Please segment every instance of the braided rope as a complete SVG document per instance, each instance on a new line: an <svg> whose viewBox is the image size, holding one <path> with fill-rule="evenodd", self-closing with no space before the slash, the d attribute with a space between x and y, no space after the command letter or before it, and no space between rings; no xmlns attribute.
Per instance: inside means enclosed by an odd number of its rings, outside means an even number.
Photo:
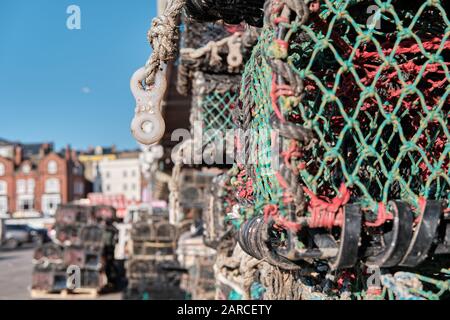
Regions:
<svg viewBox="0 0 450 320"><path fill-rule="evenodd" d="M154 83L156 74L158 71L162 62L167 62L176 58L178 49L179 31L178 22L183 8L187 0L170 0L163 14L160 16L153 19L151 27L147 34L147 38L153 49L153 51L149 59L146 64L146 84L151 87Z"/></svg>

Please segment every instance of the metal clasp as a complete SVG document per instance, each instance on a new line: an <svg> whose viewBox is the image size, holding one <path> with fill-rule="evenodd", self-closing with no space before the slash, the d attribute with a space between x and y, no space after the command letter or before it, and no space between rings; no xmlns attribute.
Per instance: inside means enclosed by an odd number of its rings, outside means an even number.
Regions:
<svg viewBox="0 0 450 320"><path fill-rule="evenodd" d="M157 143L163 137L165 130L165 123L161 113L162 103L167 87L167 66L164 62L156 75L154 85L148 90L144 87L143 82L146 77L145 67L138 69L134 74L131 79L130 85L131 91L136 101L135 115L131 124L131 130L133 135L138 142L145 145L151 145Z"/></svg>

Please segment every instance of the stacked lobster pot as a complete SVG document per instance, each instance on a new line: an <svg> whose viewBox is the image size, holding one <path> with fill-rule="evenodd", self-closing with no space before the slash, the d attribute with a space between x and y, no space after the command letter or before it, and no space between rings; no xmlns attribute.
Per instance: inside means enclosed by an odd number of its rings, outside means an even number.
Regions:
<svg viewBox="0 0 450 320"><path fill-rule="evenodd" d="M216 289L215 298L223 300L236 298L243 296L242 275L239 269L239 261L233 257L234 249L236 245L236 229L229 218L237 207L237 202L233 194L231 177L234 173L233 169L218 176L214 179L211 186L209 195L205 199L205 208L203 216L204 228L203 234L204 242L206 245L216 250L216 257L213 268L216 285Z"/></svg>
<svg viewBox="0 0 450 320"><path fill-rule="evenodd" d="M448 74L450 45L448 40L449 12L443 1L389 1L363 0L359 1L277 0L248 2L239 0L213 3L206 0L190 0L188 5L200 20L202 10L205 17L231 17L236 8L244 4L264 13L262 32L242 75L240 103L234 110L237 125L247 133L236 136L238 150L244 155L235 162L235 191L240 205L231 216L238 227L238 246L258 263L250 296L257 296L258 287L263 287L263 299L305 299L318 297L328 299L362 298L435 299L449 294L448 232L450 183L449 176L449 119ZM376 282L366 281L375 271ZM255 21L252 16L243 18L250 24ZM237 250L234 256L243 254Z"/></svg>
<svg viewBox="0 0 450 320"><path fill-rule="evenodd" d="M233 230L234 230L227 220L227 213L231 213L235 204L235 200L231 193L231 178L229 173L223 173L213 179L209 192L205 199L203 215L203 221L204 225L203 236L204 243L208 246L216 250L222 247L227 247L229 248L234 246L229 243L223 244L228 240L234 239L233 234Z"/></svg>
<svg viewBox="0 0 450 320"><path fill-rule="evenodd" d="M177 85L180 94L192 95L190 120L191 124L191 140L180 149L180 160L173 172L173 180L182 186L182 190L172 190L172 195L178 191L177 200L180 205L176 211L184 218L193 218L194 230L180 241L178 250L183 256L178 259L185 261L184 265L190 272L188 289L194 299L210 299L216 295L214 275L214 265L218 254L217 247L223 235L225 208L216 206L212 197L211 188L215 183L213 179L229 170L234 160L234 135L233 110L237 108L240 83L245 60L250 56L251 48L257 37L257 30L253 28L246 28L242 25L231 26L224 23L210 23L216 19L210 18L203 22L184 19L185 29L182 37L178 80ZM203 4L188 2L187 7L187 14L196 19ZM198 177L207 176L207 183L201 183L193 180L189 183L180 183L182 179L186 179L189 175ZM231 240L232 235L228 234Z"/></svg>
<svg viewBox="0 0 450 320"><path fill-rule="evenodd" d="M193 265L189 268L187 282L185 286L190 298L193 300L211 300L215 298L216 284L213 267L215 260L215 256L209 255L211 256L200 256L195 260Z"/></svg>
<svg viewBox="0 0 450 320"><path fill-rule="evenodd" d="M32 289L47 292L60 292L66 289L67 285L67 268L63 261L63 249L60 245L53 243L48 243L41 246L35 250L33 258L33 265L34 265L32 277Z"/></svg>
<svg viewBox="0 0 450 320"><path fill-rule="evenodd" d="M168 23L164 29L158 23L172 22L184 6L188 15L201 23L187 22L181 50L178 87L180 92L193 95L191 118L193 139L178 147L170 192L172 216L182 215L175 204L179 203L177 184L183 165L212 166L218 159L233 159L230 183L236 204L216 213L213 204L206 222L205 238L208 245L218 248L224 225L220 220L225 216L235 227L237 242L232 253L227 250L222 263L216 262L216 277L233 289L232 294L221 293L222 298L281 299L440 299L449 295L449 243L450 187L449 162L450 140L449 125L450 41L448 35L450 14L446 1L367 0L347 1L310 0L171 0L164 19L157 19L149 37L155 49L159 50L160 30L172 29L175 23ZM150 61L150 81L161 62L173 59L177 52L168 46L166 54L157 51ZM242 22L261 27L257 44L244 40L253 30L244 28ZM231 157L224 146L234 139L236 155ZM222 131L230 127L241 129L229 139ZM235 26L208 23L220 19ZM214 144L217 139L225 143Z"/></svg>
<svg viewBox="0 0 450 320"><path fill-rule="evenodd" d="M32 289L47 292L59 292L66 289L94 289L99 291L108 284L113 285L114 280L108 271L114 263L114 251L116 239L116 229L111 225L115 218L115 208L103 206L94 207L74 205L64 205L57 210L55 227L56 235L54 243L46 244L36 249L33 260L34 266L32 281ZM78 280L73 277L72 283L66 282L70 275L80 276Z"/></svg>
<svg viewBox="0 0 450 320"><path fill-rule="evenodd" d="M355 297L435 299L448 295L448 220L450 203L449 152L449 67L450 42L448 38L449 14L445 1L344 1L266 0L263 32L243 75L241 96L240 125L257 133L239 140L248 155L257 154L258 161L245 163L240 171L243 183L249 183L253 191L253 198L245 196L251 203L245 210L239 232L239 244L246 253L288 272L304 272L309 267L321 276L316 279L317 288L329 298ZM366 281L372 275L376 282Z"/></svg>
<svg viewBox="0 0 450 320"><path fill-rule="evenodd" d="M136 300L149 299L153 300L168 299L183 299L184 295L180 287L180 268L175 258L175 248L177 235L177 231L175 227L169 223L167 218L163 216L148 216L147 218L141 217L140 221L134 223L131 230L131 252L130 257L127 263L127 269L128 287L124 294L124 299Z"/></svg>

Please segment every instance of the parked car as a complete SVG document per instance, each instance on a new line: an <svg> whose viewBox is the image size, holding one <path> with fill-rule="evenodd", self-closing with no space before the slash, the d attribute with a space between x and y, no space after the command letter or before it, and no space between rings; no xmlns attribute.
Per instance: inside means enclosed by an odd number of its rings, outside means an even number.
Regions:
<svg viewBox="0 0 450 320"><path fill-rule="evenodd" d="M19 247L24 244L36 242L39 243L44 243L50 241L48 234L46 229L40 229L31 227L27 225L17 224L9 224L6 225L5 240L5 247L13 249Z"/></svg>
<svg viewBox="0 0 450 320"><path fill-rule="evenodd" d="M49 235L49 231L47 229L43 228L39 228L29 227L30 229L30 231L33 237L33 241L37 242L40 244L46 243L52 241Z"/></svg>

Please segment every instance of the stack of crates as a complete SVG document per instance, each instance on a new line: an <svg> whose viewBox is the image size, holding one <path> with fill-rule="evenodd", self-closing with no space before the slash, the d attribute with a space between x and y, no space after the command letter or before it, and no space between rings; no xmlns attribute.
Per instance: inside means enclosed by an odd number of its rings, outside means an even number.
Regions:
<svg viewBox="0 0 450 320"><path fill-rule="evenodd" d="M175 257L175 250L177 234L176 228L168 222L167 217L155 216L147 218L133 224L131 232L131 254L127 266L128 287L124 294L124 299L131 300L151 300L174 299L180 299L184 298L184 294L180 291L180 268Z"/></svg>
<svg viewBox="0 0 450 320"><path fill-rule="evenodd" d="M46 244L36 249L33 261L34 267L32 281L32 289L52 293L57 293L67 289L89 289L100 291L108 282L105 271L108 265L115 263L113 254L117 235L117 230L111 225L115 218L115 211L113 207L98 206L94 207L75 205L64 205L58 209L55 218L55 236L54 243ZM67 287L67 277L75 273L78 269L80 277L78 282L74 279L73 287Z"/></svg>

